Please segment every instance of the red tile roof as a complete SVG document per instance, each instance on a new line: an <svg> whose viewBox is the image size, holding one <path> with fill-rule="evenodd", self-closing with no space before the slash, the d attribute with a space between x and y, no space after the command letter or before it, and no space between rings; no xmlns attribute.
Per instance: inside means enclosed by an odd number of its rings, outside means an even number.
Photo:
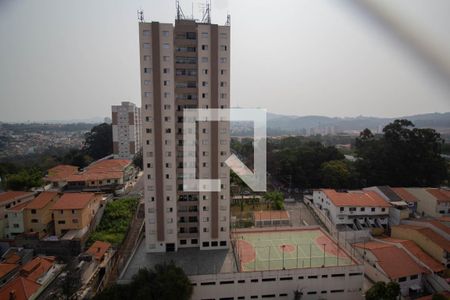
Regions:
<svg viewBox="0 0 450 300"><path fill-rule="evenodd" d="M73 166L61 165L56 167L49 170L49 174L46 178L47 181L61 181L74 182L91 181L100 180L115 179L119 179L123 177L123 172L126 167L132 163L132 160L120 159L109 159L95 162L87 167L83 172L78 172L78 168Z"/></svg>
<svg viewBox="0 0 450 300"><path fill-rule="evenodd" d="M450 202L450 192L449 190L433 188L429 188L425 190L436 198L437 202Z"/></svg>
<svg viewBox="0 0 450 300"><path fill-rule="evenodd" d="M48 192L47 191L40 193L38 196L29 202L26 208L29 209L41 209L43 208L55 198L58 194L57 192Z"/></svg>
<svg viewBox="0 0 450 300"><path fill-rule="evenodd" d="M30 196L34 194L30 192L14 191L6 191L8 192L0 193L0 202L9 201L13 200L17 198L21 198L26 196Z"/></svg>
<svg viewBox="0 0 450 300"><path fill-rule="evenodd" d="M330 189L321 189L321 191L332 201L335 206L346 206L369 207L390 207L390 204L374 191L358 191L340 192Z"/></svg>
<svg viewBox="0 0 450 300"><path fill-rule="evenodd" d="M361 243L357 243L352 245L357 248L370 250L383 248L387 248L392 247L392 245L385 243L374 241L369 241L371 242Z"/></svg>
<svg viewBox="0 0 450 300"><path fill-rule="evenodd" d="M9 208L10 209L6 209L9 211L13 211L18 212L22 210L27 206L28 202L24 202Z"/></svg>
<svg viewBox="0 0 450 300"><path fill-rule="evenodd" d="M417 263L402 249L398 248L395 246L390 247L384 247L370 250L376 258L377 262L390 279L397 279L403 277L424 273L427 271Z"/></svg>
<svg viewBox="0 0 450 300"><path fill-rule="evenodd" d="M391 188L396 194L406 202L418 202L418 199L413 195L405 189L400 187L396 187L398 188Z"/></svg>
<svg viewBox="0 0 450 300"><path fill-rule="evenodd" d="M17 268L18 266L17 264L7 263L0 263L0 278L8 274Z"/></svg>
<svg viewBox="0 0 450 300"><path fill-rule="evenodd" d="M52 256L38 256L24 265L22 268L21 272L22 276L26 277L26 278L31 280L36 281L41 277L47 273L49 269L53 266L56 260L56 258Z"/></svg>
<svg viewBox="0 0 450 300"><path fill-rule="evenodd" d="M430 256L419 247L414 241L406 240L401 242L402 245L412 254L416 257L422 262L430 268L434 272L439 272L445 270L445 267L439 262Z"/></svg>
<svg viewBox="0 0 450 300"><path fill-rule="evenodd" d="M78 167L70 165L58 165L48 170L48 174L46 177L47 180L52 181L60 181L69 176L78 173Z"/></svg>
<svg viewBox="0 0 450 300"><path fill-rule="evenodd" d="M87 253L91 255L97 260L101 260L105 253L111 248L111 244L107 242L97 241L95 241L94 244L93 243L86 252Z"/></svg>
<svg viewBox="0 0 450 300"><path fill-rule="evenodd" d="M448 252L450 252L450 241L440 235L431 229L426 227L402 224L402 225L393 226L392 229L398 228L402 228L412 230L414 230L421 234L427 239L431 241L443 249L444 249Z"/></svg>
<svg viewBox="0 0 450 300"><path fill-rule="evenodd" d="M256 221L263 221L268 220L266 221L273 220L289 220L289 216L288 212L283 210L278 211L274 210L276 211L257 211L253 212L255 222Z"/></svg>
<svg viewBox="0 0 450 300"><path fill-rule="evenodd" d="M61 197L53 206L51 209L55 210L78 209L82 209L88 205L88 203L97 196L93 193L66 193L61 196Z"/></svg>
<svg viewBox="0 0 450 300"><path fill-rule="evenodd" d="M10 299L12 293L15 297L14 300L26 300L30 298L40 287L40 285L29 279L19 276L5 284L0 290L0 299Z"/></svg>

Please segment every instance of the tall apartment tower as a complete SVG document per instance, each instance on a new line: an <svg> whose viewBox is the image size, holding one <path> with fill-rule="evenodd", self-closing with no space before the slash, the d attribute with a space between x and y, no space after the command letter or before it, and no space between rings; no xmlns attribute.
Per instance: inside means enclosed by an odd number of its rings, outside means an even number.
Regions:
<svg viewBox="0 0 450 300"><path fill-rule="evenodd" d="M230 25L219 26L208 21L203 22L177 17L175 25L155 22L148 23L144 22L139 23L143 129L143 151L145 184L146 244L147 252L167 252L186 247L196 247L202 250L226 249L229 245L230 200L229 185L229 169L224 163L230 154L229 143L229 122L197 122L196 131L197 140L196 145L196 174L191 174L192 178L205 179L221 179L221 192L188 192L183 189L183 109L207 108L224 109L230 106Z"/></svg>
<svg viewBox="0 0 450 300"><path fill-rule="evenodd" d="M112 121L113 143L113 153L116 158L121 158L132 159L135 154L141 149L142 145L141 130L142 126L141 121L141 109L131 102L121 102L121 105L112 106Z"/></svg>

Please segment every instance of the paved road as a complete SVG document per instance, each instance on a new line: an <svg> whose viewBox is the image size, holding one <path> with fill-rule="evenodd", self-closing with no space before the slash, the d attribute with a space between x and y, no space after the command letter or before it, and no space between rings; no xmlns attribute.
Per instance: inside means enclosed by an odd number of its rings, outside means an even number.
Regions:
<svg viewBox="0 0 450 300"><path fill-rule="evenodd" d="M286 202L285 204L285 208L289 213L291 221L292 226L296 227L300 226L311 225L318 225L318 224L314 217L311 213L307 208L303 202Z"/></svg>

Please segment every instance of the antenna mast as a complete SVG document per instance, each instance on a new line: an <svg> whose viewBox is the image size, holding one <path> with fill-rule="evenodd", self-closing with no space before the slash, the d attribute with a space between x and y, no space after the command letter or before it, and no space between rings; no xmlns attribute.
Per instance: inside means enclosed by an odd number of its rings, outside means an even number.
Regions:
<svg viewBox="0 0 450 300"><path fill-rule="evenodd" d="M210 24L211 22L211 0L207 0L206 3L206 7L204 11L202 19L202 23L206 23Z"/></svg>
<svg viewBox="0 0 450 300"><path fill-rule="evenodd" d="M185 19L184 13L183 12L181 8L179 0L176 0L176 8L177 14L176 19L179 20Z"/></svg>
<svg viewBox="0 0 450 300"><path fill-rule="evenodd" d="M142 23L143 21L144 23L144 13L142 9L140 9L137 11L138 21Z"/></svg>
<svg viewBox="0 0 450 300"><path fill-rule="evenodd" d="M229 14L227 14L227 18L225 26L226 25L227 26L231 26L231 15Z"/></svg>

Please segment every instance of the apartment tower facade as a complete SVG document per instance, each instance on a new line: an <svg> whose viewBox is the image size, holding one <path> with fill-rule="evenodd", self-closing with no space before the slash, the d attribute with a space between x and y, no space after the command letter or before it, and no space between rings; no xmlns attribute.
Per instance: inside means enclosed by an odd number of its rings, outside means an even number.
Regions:
<svg viewBox="0 0 450 300"><path fill-rule="evenodd" d="M225 109L230 107L230 25L224 26L177 17L175 24L152 22L139 22L143 134L143 153L145 184L146 252L167 252L186 247L196 247L202 250L226 249L229 245L230 200L229 185L229 170L224 162L230 154L229 143L229 122L196 122L196 152L189 155L196 155L195 173L189 174L190 178L205 179L220 179L222 184L219 192L188 192L183 189L183 168L187 167L183 160L183 110L188 109Z"/></svg>
<svg viewBox="0 0 450 300"><path fill-rule="evenodd" d="M141 130L142 126L141 121L141 109L131 102L121 102L121 105L112 106L112 120L113 142L113 153L116 158L132 159L137 152L141 149L142 144Z"/></svg>

